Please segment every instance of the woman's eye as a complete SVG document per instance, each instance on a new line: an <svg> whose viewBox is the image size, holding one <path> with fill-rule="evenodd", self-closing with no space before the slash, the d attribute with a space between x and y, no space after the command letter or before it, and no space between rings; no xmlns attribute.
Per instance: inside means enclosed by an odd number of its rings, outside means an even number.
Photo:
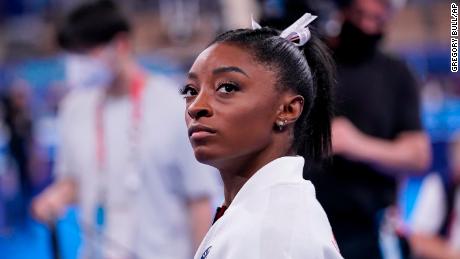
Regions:
<svg viewBox="0 0 460 259"><path fill-rule="evenodd" d="M217 91L228 94L229 93L240 90L239 89L239 88L236 84L230 83L224 83L220 85L219 86L217 90Z"/></svg>
<svg viewBox="0 0 460 259"><path fill-rule="evenodd" d="M189 85L184 86L180 91L180 94L184 97L189 97L194 96L198 94L197 90Z"/></svg>

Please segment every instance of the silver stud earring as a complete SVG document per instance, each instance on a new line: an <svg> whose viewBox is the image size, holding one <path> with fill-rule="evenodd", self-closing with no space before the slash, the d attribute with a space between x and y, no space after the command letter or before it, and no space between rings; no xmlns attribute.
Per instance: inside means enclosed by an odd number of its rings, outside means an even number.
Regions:
<svg viewBox="0 0 460 259"><path fill-rule="evenodd" d="M281 131L283 130L287 123L287 120L282 120L284 121L277 121L276 123L278 127L278 130Z"/></svg>

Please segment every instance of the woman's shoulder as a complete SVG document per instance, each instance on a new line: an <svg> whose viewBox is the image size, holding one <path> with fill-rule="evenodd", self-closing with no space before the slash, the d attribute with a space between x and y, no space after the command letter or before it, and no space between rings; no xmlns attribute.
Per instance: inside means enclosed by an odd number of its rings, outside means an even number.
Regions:
<svg viewBox="0 0 460 259"><path fill-rule="evenodd" d="M271 191L272 197L277 197L276 193L280 194L285 193L282 197L270 199L272 204L268 206L268 217L272 217L268 224L261 224L261 237L270 239L269 235L263 234L271 231L274 237L273 244L282 244L287 239L286 248L294 254L300 255L292 258L302 258L302 256L316 254L323 255L317 258L341 258L336 244L328 218L322 207L316 198L313 185L308 180L297 184L274 186ZM329 256L324 255L329 254Z"/></svg>
<svg viewBox="0 0 460 259"><path fill-rule="evenodd" d="M276 218L277 224L284 224L288 225L297 224L299 227L308 228L316 226L330 228L330 226L326 214L316 198L314 187L310 181L304 181L297 183L289 183L273 186L267 190L267 216Z"/></svg>

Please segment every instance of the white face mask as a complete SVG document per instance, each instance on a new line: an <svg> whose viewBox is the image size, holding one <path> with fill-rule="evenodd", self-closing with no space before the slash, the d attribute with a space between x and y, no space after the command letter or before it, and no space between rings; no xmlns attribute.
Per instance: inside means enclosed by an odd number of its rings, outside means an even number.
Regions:
<svg viewBox="0 0 460 259"><path fill-rule="evenodd" d="M100 57L93 57L88 55L80 54L70 54L66 57L65 66L66 80L70 87L74 88L78 87L93 88L97 87L101 88L105 88L110 86L114 79L114 73L110 66L110 60Z"/></svg>

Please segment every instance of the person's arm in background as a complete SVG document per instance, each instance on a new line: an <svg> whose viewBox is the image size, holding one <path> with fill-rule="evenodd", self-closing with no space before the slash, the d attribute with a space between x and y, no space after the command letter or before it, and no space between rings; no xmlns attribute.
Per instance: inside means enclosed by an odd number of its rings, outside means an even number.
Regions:
<svg viewBox="0 0 460 259"><path fill-rule="evenodd" d="M194 252L198 248L202 240L206 234L209 229L211 224L212 218L211 210L212 204L210 197L201 197L203 198L198 198L190 200L187 204L190 216L191 222L191 232Z"/></svg>
<svg viewBox="0 0 460 259"><path fill-rule="evenodd" d="M53 168L55 175L55 181L33 200L31 206L31 210L32 214L36 219L45 223L51 223L62 215L68 205L76 201L78 187L76 179L72 169L72 150L70 138L73 133L69 131L74 123L72 115L72 110L76 105L74 99L70 96L66 96L60 106L60 110L58 116L57 124L60 140L57 158L55 168Z"/></svg>
<svg viewBox="0 0 460 259"><path fill-rule="evenodd" d="M67 205L75 201L76 193L76 184L73 179L69 178L63 178L58 180L45 189L42 193L33 200L32 205L32 213L35 218L40 221L46 223L50 223L54 220L62 215L65 211Z"/></svg>
<svg viewBox="0 0 460 259"><path fill-rule="evenodd" d="M345 156L352 160L363 161L396 171L422 171L427 169L431 162L430 146L427 134L422 131L413 131L401 132L395 140L386 140L377 138L363 133L357 129L347 118L339 117L334 120L332 125L333 147L334 153Z"/></svg>
<svg viewBox="0 0 460 259"><path fill-rule="evenodd" d="M190 234L194 253L201 243L201 242L212 224L212 218L214 209L212 203L218 189L219 185L217 180L218 172L210 167L199 163L195 158L190 143L188 143L187 134L184 134L185 138L181 148L175 150L182 150L177 154L181 157L177 159L180 173L180 185L182 189L181 191L186 203L187 211L190 221Z"/></svg>
<svg viewBox="0 0 460 259"><path fill-rule="evenodd" d="M413 233L409 238L409 242L411 246L412 252L415 258L434 259L456 259L460 258L460 251L457 251L452 248L445 239L443 239L437 236L418 233Z"/></svg>
<svg viewBox="0 0 460 259"><path fill-rule="evenodd" d="M371 164L379 168L383 168L388 173L413 172L426 171L431 164L431 153L429 137L423 130L420 111L420 102L418 84L406 65L401 62L388 63L396 81L395 85L388 86L394 91L393 113L395 124L396 137L391 140L381 139L364 133L352 124L348 119L341 117L334 119L332 126L332 134L333 152L351 159Z"/></svg>
<svg viewBox="0 0 460 259"><path fill-rule="evenodd" d="M212 222L213 205L212 202L218 187L218 181L214 178L217 176L217 172L210 167L201 164L196 161L189 144L187 142L188 147L184 145L183 151L188 153L182 153L181 159L179 164L181 173L181 185L183 189L182 192L186 203L187 213L190 220L190 233L194 253L196 251L207 232L211 226Z"/></svg>

